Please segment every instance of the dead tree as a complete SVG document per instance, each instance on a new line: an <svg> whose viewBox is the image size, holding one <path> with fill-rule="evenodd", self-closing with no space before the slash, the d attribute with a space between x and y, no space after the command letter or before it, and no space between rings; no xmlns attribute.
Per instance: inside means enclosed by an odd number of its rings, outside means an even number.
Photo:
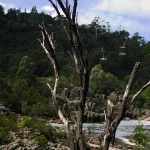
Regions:
<svg viewBox="0 0 150 150"><path fill-rule="evenodd" d="M73 7L70 6L68 0L63 1L61 0L49 0L52 5L55 9L61 21L61 23L65 30L68 38L70 42L72 49L68 50L70 54L74 61L75 67L79 78L80 84L79 86L80 90L80 94L79 101L75 102L76 101L70 101L69 97L65 95L62 99L66 104L75 106L75 117L71 118L76 128L75 139L72 139L70 132L69 123L70 122L63 114L61 110L58 105L58 99L61 99L57 91L58 83L60 78L59 67L57 59L55 53L55 47L53 38L53 34L48 34L48 33L44 25L39 25L42 35L42 40L39 40L41 45L53 67L54 72L55 76L55 80L54 85L47 84L51 92L53 102L58 113L60 119L66 126L69 138L73 140L71 140L72 145L71 150L86 150L86 145L84 140L82 131L83 117L85 109L86 99L89 86L89 75L88 64L84 49L82 44L78 30L77 19L77 4L78 0L73 0ZM136 63L131 74L130 78L123 96L121 104L119 106L119 111L116 116L114 114L115 104L109 99L107 103L107 108L105 116L106 122L103 134L101 136L101 143L100 147L104 150L108 150L110 143L114 141L116 131L119 124L124 117L128 107L127 107L130 101L128 97L129 97L129 93L134 79L140 63ZM133 101L150 83L150 81L140 89L133 97L131 101ZM68 24L64 23L59 8L62 10L66 18Z"/></svg>
<svg viewBox="0 0 150 150"><path fill-rule="evenodd" d="M67 19L68 25L65 24L60 13L60 9L58 8L56 3L52 0L49 0L55 9L67 34L68 37L72 48L68 50L75 63L76 71L78 75L80 83L79 88L80 86L80 95L78 108L75 123L74 121L76 128L76 136L75 134L76 140L76 149L81 150L87 149L86 148L83 138L82 128L84 111L89 84L89 73L87 60L85 55L83 46L81 42L78 30L77 21L77 0L74 0L72 10L71 7L68 1L62 2L61 0L57 0L57 2L59 6L62 10L65 15L66 19ZM58 82L60 77L58 64L57 61L55 54L55 48L52 35L48 34L44 25L40 25L41 32L44 40L40 40L40 43L48 58L53 66L53 67L55 74L55 83L53 87L51 85L47 84L50 90L51 90L53 101L55 105L58 112L58 114L60 118L66 126L68 125L68 121L64 116L58 106L57 97L57 88ZM66 102L70 101L66 98Z"/></svg>
<svg viewBox="0 0 150 150"><path fill-rule="evenodd" d="M117 104L110 100L112 99L108 99L107 103L107 107L105 115L105 124L104 131L101 135L100 140L100 146L102 150L108 150L110 143L114 144L115 136L117 128L121 121L125 117L126 113L129 108L129 104L130 106L132 103L139 94L150 85L150 81L143 86L131 99L129 97L130 91L133 84L133 82L135 78L136 73L140 65L140 62L136 62L131 74L127 85L124 93L121 99L121 103ZM117 111L116 113L116 109L117 107Z"/></svg>

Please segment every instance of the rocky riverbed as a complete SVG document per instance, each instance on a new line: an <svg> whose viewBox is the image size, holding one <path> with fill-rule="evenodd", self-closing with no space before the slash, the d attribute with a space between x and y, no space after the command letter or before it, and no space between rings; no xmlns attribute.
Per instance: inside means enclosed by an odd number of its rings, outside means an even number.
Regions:
<svg viewBox="0 0 150 150"><path fill-rule="evenodd" d="M41 137L41 141L37 139L39 138L36 137L40 137L40 133L38 131L34 132L34 135L33 133L30 129L26 128L24 128L17 132L10 132L9 136L9 140L10 142L6 144L0 146L0 150L69 150L69 148L68 147L63 145L62 143L58 142L54 143L49 141L44 141Z"/></svg>
<svg viewBox="0 0 150 150"><path fill-rule="evenodd" d="M62 135L61 137L60 134L62 133L64 126L61 122L53 123L50 120L49 123L44 119L39 118L37 121L27 116L25 117L21 116L17 116L17 130L9 132L7 142L1 142L0 149L1 150L71 150L66 146L67 144L66 140L67 142L66 136ZM136 145L132 145L134 141L132 139L131 142L129 136L133 133L134 127L140 123L136 120L125 120L123 121L122 121L117 131L116 138L117 136L117 141L115 147L111 150L122 149L120 150L132 149ZM83 131L84 131L87 142L88 143L95 144L99 145L98 138L98 137L103 129L104 124L100 123L87 123L83 125ZM43 128L44 128L46 129L46 133L50 130L52 134L56 137L55 140L50 140L46 138L46 134L43 135ZM146 121L148 120L146 118L145 120L140 122L142 123L144 128L150 131L150 121ZM31 124L32 128L22 127L21 127L24 120L21 118L24 118L26 122ZM39 126L40 125L42 125L42 130L35 129L35 125L33 125L33 123ZM41 124L42 119L43 120L44 120L43 124ZM54 135L52 131L56 132ZM5 120L9 118L4 118Z"/></svg>

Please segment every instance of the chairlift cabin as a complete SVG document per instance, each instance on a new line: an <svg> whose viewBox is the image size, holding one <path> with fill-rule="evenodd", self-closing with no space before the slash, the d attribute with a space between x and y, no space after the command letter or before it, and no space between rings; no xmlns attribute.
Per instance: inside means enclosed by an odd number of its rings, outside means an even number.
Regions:
<svg viewBox="0 0 150 150"><path fill-rule="evenodd" d="M126 45L124 41L123 45L120 46L119 55L121 56L125 56L126 54Z"/></svg>
<svg viewBox="0 0 150 150"><path fill-rule="evenodd" d="M105 57L106 51L107 50L102 47L101 49L102 57L99 59L104 61L105 60L107 60L106 55Z"/></svg>

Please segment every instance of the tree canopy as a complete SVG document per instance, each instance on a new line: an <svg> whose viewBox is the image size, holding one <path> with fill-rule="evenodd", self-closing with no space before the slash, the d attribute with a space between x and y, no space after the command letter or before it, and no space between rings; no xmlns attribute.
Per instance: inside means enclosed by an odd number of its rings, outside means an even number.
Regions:
<svg viewBox="0 0 150 150"><path fill-rule="evenodd" d="M30 97L34 102L39 95L38 91L43 87L39 82L45 82L48 76L53 74L44 53L41 50L37 38L40 38L40 32L37 25L44 21L48 31L52 31L55 38L54 40L57 41L56 48L56 54L61 65L61 72L65 81L62 85L66 84L73 85L77 82L74 72L75 73L73 62L70 58L66 57L68 54L68 50L71 48L69 44L63 29L60 26L60 21L57 16L55 17L42 13L39 13L34 5L30 13L23 12L19 9L11 8L5 13L4 7L0 5L0 33L1 37L0 46L0 88L2 89L0 93L0 100L7 102L14 106L12 99L21 107L22 101L17 98L23 99L23 105L25 100L28 105L29 101L24 99L23 97ZM106 21L102 21L100 17L95 17L91 23L78 26L81 38L87 51L87 55L89 62L90 69L92 70L91 75L91 86L94 91L107 94L112 91L122 87L133 66L136 61L142 61L142 66L140 71L139 69L139 78L136 83L133 90L136 91L142 83L145 83L150 77L150 65L149 61L150 49L150 42L146 40L137 33L131 36L128 31L123 30L111 31L111 25ZM126 46L126 56L119 56L120 47L125 40ZM49 94L43 92L41 99L45 99L45 104L48 102ZM100 59L103 55L101 48L104 47L107 60L102 60ZM20 96L20 93L16 89L20 86L26 96ZM97 84L103 84L103 81L109 87L111 86L112 88L101 87ZM33 88L29 83L28 81L33 79L34 84ZM33 89L33 96L27 89ZM65 79L69 79L69 84ZM38 84L37 90L34 89Z"/></svg>

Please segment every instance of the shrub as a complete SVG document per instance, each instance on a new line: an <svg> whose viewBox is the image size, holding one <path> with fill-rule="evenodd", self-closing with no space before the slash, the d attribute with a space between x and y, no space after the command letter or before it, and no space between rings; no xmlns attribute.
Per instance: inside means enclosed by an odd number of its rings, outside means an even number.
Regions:
<svg viewBox="0 0 150 150"><path fill-rule="evenodd" d="M47 138L43 135L39 136L38 135L35 139L35 141L41 148L45 148L47 146L48 142Z"/></svg>
<svg viewBox="0 0 150 150"><path fill-rule="evenodd" d="M23 101L21 104L21 110L23 115L28 115L30 111L31 107L32 106L29 106L27 102Z"/></svg>
<svg viewBox="0 0 150 150"><path fill-rule="evenodd" d="M40 131L42 135L43 134L48 140L53 141L55 141L56 137L55 136L55 132L56 132L54 128L53 129L50 125L46 125L46 121L37 119L38 118L33 118L32 123L31 125L33 129L36 129Z"/></svg>
<svg viewBox="0 0 150 150"><path fill-rule="evenodd" d="M38 130L41 134L42 135L46 137L48 139L46 140L55 141L56 137L55 135L56 133L55 129L50 126L51 125L46 125L46 121L38 118L36 117L31 118L31 117L24 116L24 118L23 116L20 123L20 127L27 127L32 129L33 131Z"/></svg>
<svg viewBox="0 0 150 150"><path fill-rule="evenodd" d="M106 94L106 95L110 94L110 93L115 91L117 92L121 92L122 90L122 83L117 77L110 73L106 73L102 70L101 65L96 65L96 66L92 68L90 79L90 86L92 90L96 93Z"/></svg>
<svg viewBox="0 0 150 150"><path fill-rule="evenodd" d="M148 141L148 140L143 128L143 124L142 126L139 121L139 125L135 127L134 132L134 138L140 150L142 149L146 149L143 147L145 147Z"/></svg>
<svg viewBox="0 0 150 150"><path fill-rule="evenodd" d="M140 108L144 106L147 108L150 108L147 106L150 106L150 88L148 88L140 94L137 98L136 102L136 106L138 106Z"/></svg>
<svg viewBox="0 0 150 150"><path fill-rule="evenodd" d="M33 105L32 104L30 115L35 116L40 116L38 117L45 116L52 117L56 117L57 114L53 105L51 105L46 102L39 102L37 103Z"/></svg>
<svg viewBox="0 0 150 150"><path fill-rule="evenodd" d="M17 128L16 119L16 115L14 114L12 114L7 116L3 115L0 115L0 144L2 144L8 142L8 138L7 138L10 130L11 131L15 131Z"/></svg>
<svg viewBox="0 0 150 150"><path fill-rule="evenodd" d="M26 116L22 116L21 119L20 123L19 124L20 127L24 128L25 127L29 127L31 123L32 120L31 117Z"/></svg>

